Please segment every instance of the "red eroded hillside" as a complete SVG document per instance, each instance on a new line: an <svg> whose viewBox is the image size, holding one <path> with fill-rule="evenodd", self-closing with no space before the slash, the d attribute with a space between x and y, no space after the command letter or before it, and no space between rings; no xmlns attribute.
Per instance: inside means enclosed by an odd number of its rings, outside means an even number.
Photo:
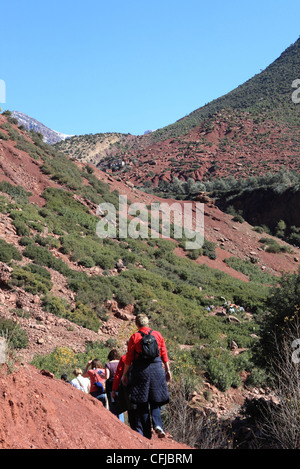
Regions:
<svg viewBox="0 0 300 469"><path fill-rule="evenodd" d="M254 256L259 266L276 275L280 275L282 271L293 271L298 268L299 248L293 248L291 253L272 254L264 251L259 242L261 235L253 231L251 226L247 223L236 223L232 221L232 216L224 213L212 203L204 204L204 235L207 240L217 244L217 260L211 260L205 256L201 256L196 262L206 264L211 267L224 271L235 277L247 280L247 277L226 265L223 260L234 255L244 260ZM32 158L28 153L17 148L15 142L10 139L6 140L0 140L0 180L6 180L16 185L20 185L32 193L28 200L41 206L45 204L42 194L46 187L63 187L51 179L51 177L41 171L42 161ZM121 194L127 196L129 203L139 202L148 205L155 202L167 203L171 204L178 201L171 199L164 199L136 189L133 184L129 183L130 175L126 177L126 181L117 179L95 167L94 174L102 181L110 186L111 190L116 190ZM221 129L214 131L209 137L211 142L217 139ZM23 135L27 140L31 141L27 133L19 130L14 124L14 129ZM164 171L158 167L150 165L161 175L159 177L165 177ZM229 124L223 122L221 127L224 136ZM96 214L96 206L88 204L91 213ZM74 161L78 168L82 169L86 164ZM195 129L190 137L191 141L200 130ZM0 114L0 124L6 122L6 118ZM254 124L251 119L247 124L250 130ZM176 252L180 255L186 255L179 247ZM257 165L259 162L259 155L257 155ZM137 172L133 178L137 179ZM168 141L163 144L169 145ZM286 244L280 240L279 243ZM266 130L267 126L261 129ZM244 171L244 163L242 167Z"/></svg>
<svg viewBox="0 0 300 469"><path fill-rule="evenodd" d="M156 186L160 180L170 181L175 177L185 180L189 177L199 181L222 177L246 178L252 176L278 171L281 167L300 171L298 152L299 134L297 129L262 118L255 118L248 113L229 110L231 111L221 111L212 117L205 120L186 135L176 138L171 138L147 145L146 138L143 149L128 151L122 158L128 166L125 173L126 179L140 185L150 181ZM100 162L99 168L105 168L104 163Z"/></svg>
<svg viewBox="0 0 300 469"><path fill-rule="evenodd" d="M124 449L147 450L192 450L186 445L174 442L170 437L159 439L155 434L150 441L131 429L128 425L119 421L116 417L94 398L76 389L64 382L44 375L32 366L15 364L15 371L11 374L4 368L0 369L0 449L99 449L120 450Z"/></svg>
<svg viewBox="0 0 300 469"><path fill-rule="evenodd" d="M284 242L276 238L279 244L288 246L292 249L290 253L281 253L280 255L264 251L260 242L262 235L254 230L252 226L246 222L241 223L233 221L233 216L222 212L212 201L207 198L208 202L204 204L204 235L207 240L216 244L216 248L217 256L215 260L210 259L206 256L200 256L195 262L223 271L234 277L247 281L247 276L231 268L224 263L224 259L234 256L246 260L254 257L258 266L272 274L280 276L282 272L297 271L300 258L299 248L288 245ZM129 202L141 202L147 205L157 202L170 204L179 203L184 207L184 204L190 204L190 201L180 201L173 199L166 199L158 197L152 194L145 193L134 188L131 183L116 180L108 174L95 168L95 173L103 180L107 182L113 189L117 189L122 194L127 195ZM182 256L187 255L179 246L176 250L176 254Z"/></svg>
<svg viewBox="0 0 300 469"><path fill-rule="evenodd" d="M48 177L48 176L41 172L40 167L41 163L37 160L29 156L28 152L22 150L16 147L16 142L14 142L9 134L9 131L4 128L1 128L1 132L8 137L8 140L0 139L0 181L7 181L15 185L19 185L33 194L30 198L31 202L43 205L44 201L41 197L43 190L47 187L57 187L57 184ZM12 125L13 131L17 132L26 141L30 144L33 144L27 132L19 130L16 125ZM7 119L2 115L0 115L0 126L7 125Z"/></svg>
<svg viewBox="0 0 300 469"><path fill-rule="evenodd" d="M105 341L118 336L120 330L133 319L132 310L109 310L108 321L101 323L98 332L71 323L66 319L44 311L39 296L29 293L19 286L10 287L11 268L1 261L0 280L0 317L18 322L28 335L28 347L20 352L18 359L22 364L15 363L12 373L2 366L0 377L0 448L89 448L116 449L183 449L187 447L176 443L170 438L161 441L156 436L149 442L120 422L96 401L58 380L40 374L38 370L28 365L36 354L45 355L60 346L70 347L76 352L83 351L87 341ZM231 215L225 214L208 199L204 205L204 233L207 240L216 243L216 260L201 256L193 262L205 264L247 282L249 278L226 265L224 259L233 256L243 259L255 258L256 265L267 272L279 276L282 271L290 271L298 269L298 248L289 253L272 254L265 251L259 242L261 235L253 230L249 223L234 223ZM0 131L8 137L0 140L0 179L21 186L32 194L29 199L32 204L44 206L43 190L50 186L72 191L69 186L54 181L42 168L44 160L17 146L18 138L12 139L12 129L31 144L30 136L12 124L10 132L5 128ZM132 184L118 180L96 168L93 175L122 195L127 195L129 202L142 202L148 206L154 202L175 203L173 199L167 200L137 190ZM8 213L0 212L0 236L23 254L24 247ZM74 300L74 296L62 274L49 267L53 287L50 292L71 304ZM83 271L89 275L102 275L101 269L97 271L72 261L54 245L51 249L52 255L65 261L71 269ZM91 214L96 215L96 204L83 198L74 190L72 196L86 206ZM188 254L177 245L174 252L180 257ZM73 161L77 169L83 169L85 164ZM23 256L20 265L29 263L30 259ZM5 116L0 116L0 123L7 123ZM18 315L18 308L29 314ZM240 405L244 397L240 395L238 399ZM31 235L37 234L32 228ZM218 405L218 399L212 405ZM181 201L182 205L190 203Z"/></svg>

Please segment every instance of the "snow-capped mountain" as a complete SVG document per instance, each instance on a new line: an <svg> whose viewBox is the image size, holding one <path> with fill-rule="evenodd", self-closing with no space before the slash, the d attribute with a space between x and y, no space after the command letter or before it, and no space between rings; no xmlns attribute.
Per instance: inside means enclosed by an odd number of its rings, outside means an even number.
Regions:
<svg viewBox="0 0 300 469"><path fill-rule="evenodd" d="M72 137L72 135L68 135L51 129L47 127L43 124L37 120L23 113L16 111L11 111L11 115L19 121L19 125L23 125L28 130L32 129L36 132L42 133L44 142L49 144L53 144L66 139Z"/></svg>

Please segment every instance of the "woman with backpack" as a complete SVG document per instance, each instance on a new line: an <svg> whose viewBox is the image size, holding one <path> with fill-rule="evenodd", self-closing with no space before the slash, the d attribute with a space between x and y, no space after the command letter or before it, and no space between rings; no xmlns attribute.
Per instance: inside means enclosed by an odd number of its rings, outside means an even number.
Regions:
<svg viewBox="0 0 300 469"><path fill-rule="evenodd" d="M171 376L168 355L164 339L160 332L151 330L149 326L149 321L147 316L143 314L136 315L136 325L139 331L131 335L128 344L122 381L125 386L128 384L128 371L132 363L131 374L131 402L135 406L138 417L141 423L142 429L137 428L137 431L150 440L152 435L151 426L151 415L154 429L160 438L166 437L162 428L161 411L161 406L169 402L169 395L167 385L167 381L171 381Z"/></svg>

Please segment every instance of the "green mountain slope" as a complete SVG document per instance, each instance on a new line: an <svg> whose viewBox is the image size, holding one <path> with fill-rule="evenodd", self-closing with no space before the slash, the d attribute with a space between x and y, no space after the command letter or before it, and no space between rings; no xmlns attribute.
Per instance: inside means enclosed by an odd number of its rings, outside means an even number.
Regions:
<svg viewBox="0 0 300 469"><path fill-rule="evenodd" d="M171 125L167 126L152 133L148 136L154 141L161 140L172 137L177 137L185 134L198 125L212 114L224 108L232 108L250 112L255 115L265 114L268 118L290 124L296 125L300 123L300 108L292 100L292 84L294 80L300 77L300 38L296 42L289 47L271 64L266 69L232 91L212 101L206 105L194 111L184 118Z"/></svg>
<svg viewBox="0 0 300 469"><path fill-rule="evenodd" d="M250 351L258 340L250 334L259 332L256 316L262 308L273 279L266 273L248 282L236 279L222 272L197 263L188 257L179 256L174 252L177 242L164 239L100 239L96 234L96 228L99 218L96 214L96 206L103 202L110 203L118 207L118 193L99 179L101 172L72 161L43 142L37 134L20 131L12 120L0 116L1 137L0 142L0 166L4 172L0 176L0 218L11 230L14 235L1 240L0 261L9 264L11 269L10 279L4 287L9 291L14 288L21 288L26 292L37 295L44 310L96 332L104 325L110 312L106 302L114 300L121 309L131 305L135 313L144 312L150 315L153 327L163 330L174 360L195 368L195 377L200 378L200 370L205 365L204 360L218 356L224 348L226 358L233 364L225 388L238 380L238 363L230 353L229 345L233 339ZM232 322L225 316L208 313L215 308L223 309L224 298L245 308L236 311L236 322ZM57 276L71 295L65 297L57 296ZM196 255L212 257L214 249L213 243L207 244ZM16 170L21 167L19 186L15 182ZM179 345L188 346L190 351L183 356ZM115 270L119 258L123 261L124 269ZM251 321L245 314L245 310L253 315ZM199 346L204 346L202 353Z"/></svg>
<svg viewBox="0 0 300 469"><path fill-rule="evenodd" d="M286 157L295 153L298 147L300 116L300 105L292 101L292 93L296 91L292 86L293 82L300 77L300 38L289 47L270 65L266 69L232 91L214 100L185 117L170 125L143 136L112 134L101 134L77 136L55 145L57 149L77 159L97 165L120 159L127 161L131 167L125 166L125 176L136 183L143 183L144 175L135 173L147 169L147 159L154 165L156 160L161 178L162 170L170 174L164 174L164 179L169 180L173 177L185 178L190 176L198 180L213 177L225 177L231 174L231 170L223 172L225 158L229 163L244 155L248 163L249 152L256 154L254 168L261 152L261 144L262 134L266 132L270 133L270 141L265 141L264 155L261 160L277 160L276 164L271 163L258 172L263 174L268 171L278 171L281 165L286 165L288 161ZM254 146L248 147L248 142L243 131L245 125L251 134L249 138L254 139ZM180 161L180 170L174 172L174 165L170 159L181 160L181 155L186 162ZM235 177L246 177L255 173L241 174L241 168L237 168ZM151 184L158 182L147 175L146 180L151 180ZM297 169L297 164L292 163L288 169ZM215 126L215 134L207 135ZM189 146L187 153L184 149L187 141ZM221 169L217 172L212 170L217 166ZM234 145L231 152L228 142ZM148 168L148 173L154 171L153 168ZM235 133L231 128L235 124ZM222 144L222 148L218 148L218 143ZM211 148L206 145L216 145ZM230 127L228 119L232 121ZM249 164L244 165L245 170Z"/></svg>

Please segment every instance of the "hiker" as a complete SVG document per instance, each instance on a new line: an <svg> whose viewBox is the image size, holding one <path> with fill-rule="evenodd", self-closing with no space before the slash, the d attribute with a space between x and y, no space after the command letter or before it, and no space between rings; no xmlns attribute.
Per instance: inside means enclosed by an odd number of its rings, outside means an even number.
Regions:
<svg viewBox="0 0 300 469"><path fill-rule="evenodd" d="M61 380L65 381L65 382L70 384L69 378L68 378L67 374L62 374L61 376Z"/></svg>
<svg viewBox="0 0 300 469"><path fill-rule="evenodd" d="M120 358L120 354L116 349L112 349L109 353L107 358L109 361L105 365L105 376L106 382L105 384L109 410L115 415L124 423L124 417L123 412L118 414L114 397L112 397L112 388L115 375L118 365Z"/></svg>
<svg viewBox="0 0 300 469"><path fill-rule="evenodd" d="M122 378L122 382L125 386L128 382L128 371L132 363L131 380L131 401L136 407L137 415L141 423L142 431L139 429L136 430L150 440L152 435L151 426L151 415L154 430L160 438L166 437L162 427L161 412L161 406L169 402L169 395L167 385L167 381L171 381L171 376L167 351L164 339L160 332L151 330L149 326L149 320L147 316L143 314L136 315L136 325L139 331L135 333L129 339ZM142 346L143 336L149 338L155 337L156 352L152 358L147 358L147 356L142 357Z"/></svg>
<svg viewBox="0 0 300 469"><path fill-rule="evenodd" d="M91 383L90 390L90 394L97 399L102 402L103 405L106 406L106 398L104 385L105 381L104 376L105 378L105 371L102 366L101 362L97 359L92 359L94 360L89 360L84 371L83 376L89 378Z"/></svg>
<svg viewBox="0 0 300 469"><path fill-rule="evenodd" d="M111 394L116 403L116 406L123 412L127 411L128 418L128 422L131 428L132 429L142 434L142 428L136 412L135 406L130 402L130 385L128 382L126 386L124 386L121 380L122 378L125 364L126 354L123 354L120 359L115 373L112 388L112 392Z"/></svg>
<svg viewBox="0 0 300 469"><path fill-rule="evenodd" d="M71 385L77 389L78 389L86 393L89 393L90 391L90 379L82 376L82 370L79 368L75 368L73 372L73 373L75 376L75 378L71 381Z"/></svg>

